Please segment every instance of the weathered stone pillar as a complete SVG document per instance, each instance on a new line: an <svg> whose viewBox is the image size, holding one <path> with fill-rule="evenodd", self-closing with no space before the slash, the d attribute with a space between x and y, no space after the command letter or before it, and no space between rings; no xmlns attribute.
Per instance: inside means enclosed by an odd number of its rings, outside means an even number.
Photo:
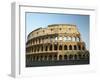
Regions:
<svg viewBox="0 0 100 80"><path fill-rule="evenodd" d="M74 50L74 45L70 45L72 46L72 50Z"/></svg>
<svg viewBox="0 0 100 80"><path fill-rule="evenodd" d="M54 42L52 45L52 51L54 51Z"/></svg>
<svg viewBox="0 0 100 80"><path fill-rule="evenodd" d="M59 55L57 55L57 60L59 60Z"/></svg>
<svg viewBox="0 0 100 80"><path fill-rule="evenodd" d="M69 45L67 45L67 49L69 50Z"/></svg>

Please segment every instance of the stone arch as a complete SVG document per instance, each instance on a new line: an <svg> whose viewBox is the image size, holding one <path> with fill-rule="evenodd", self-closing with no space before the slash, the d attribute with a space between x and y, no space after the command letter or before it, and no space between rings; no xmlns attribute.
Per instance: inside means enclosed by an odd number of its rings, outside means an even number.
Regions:
<svg viewBox="0 0 100 80"><path fill-rule="evenodd" d="M32 56L32 61L35 61L35 56Z"/></svg>
<svg viewBox="0 0 100 80"><path fill-rule="evenodd" d="M46 46L45 49L46 52L48 50L48 46Z"/></svg>
<svg viewBox="0 0 100 80"><path fill-rule="evenodd" d="M59 50L62 50L62 45L60 45L59 48Z"/></svg>
<svg viewBox="0 0 100 80"><path fill-rule="evenodd" d="M50 45L49 50L52 51L52 45Z"/></svg>
<svg viewBox="0 0 100 80"><path fill-rule="evenodd" d="M65 35L64 40L65 41L67 41L67 37Z"/></svg>
<svg viewBox="0 0 100 80"><path fill-rule="evenodd" d="M30 54L30 61L32 61L32 56Z"/></svg>
<svg viewBox="0 0 100 80"><path fill-rule="evenodd" d="M69 50L72 50L72 45L69 45Z"/></svg>
<svg viewBox="0 0 100 80"><path fill-rule="evenodd" d="M57 60L57 55L54 55L54 60Z"/></svg>
<svg viewBox="0 0 100 80"><path fill-rule="evenodd" d="M37 56L36 59L37 62L39 60L39 56Z"/></svg>
<svg viewBox="0 0 100 80"><path fill-rule="evenodd" d="M39 52L40 47L38 45L37 48L37 52Z"/></svg>
<svg viewBox="0 0 100 80"><path fill-rule="evenodd" d="M81 54L78 54L79 59L81 59Z"/></svg>
<svg viewBox="0 0 100 80"><path fill-rule="evenodd" d="M34 52L36 52L36 46L34 46Z"/></svg>
<svg viewBox="0 0 100 80"><path fill-rule="evenodd" d="M36 53L37 51L38 46L36 44L35 49L36 47Z"/></svg>
<svg viewBox="0 0 100 80"><path fill-rule="evenodd" d="M43 44L41 47L41 51L43 51Z"/></svg>
<svg viewBox="0 0 100 80"><path fill-rule="evenodd" d="M33 51L33 46L32 48L32 53Z"/></svg>
<svg viewBox="0 0 100 80"><path fill-rule="evenodd" d="M49 55L49 58L48 58L50 62L52 59L52 55Z"/></svg>
<svg viewBox="0 0 100 80"><path fill-rule="evenodd" d="M80 38L78 37L76 37L76 41L79 42L80 40Z"/></svg>
<svg viewBox="0 0 100 80"><path fill-rule="evenodd" d="M69 56L69 60L72 60L73 59L73 55L71 53Z"/></svg>
<svg viewBox="0 0 100 80"><path fill-rule="evenodd" d="M54 50L57 50L57 44L54 45Z"/></svg>
<svg viewBox="0 0 100 80"><path fill-rule="evenodd" d="M74 35L72 38L72 41L76 41Z"/></svg>
<svg viewBox="0 0 100 80"><path fill-rule="evenodd" d="M86 57L85 56L87 55L83 54L82 56L84 60Z"/></svg>
<svg viewBox="0 0 100 80"><path fill-rule="evenodd" d="M81 46L79 44L78 46L78 50L81 50Z"/></svg>
<svg viewBox="0 0 100 80"><path fill-rule="evenodd" d="M85 50L85 48L86 47L82 46L82 50Z"/></svg>
<svg viewBox="0 0 100 80"><path fill-rule="evenodd" d="M44 42L44 38L42 38L42 44Z"/></svg>
<svg viewBox="0 0 100 80"><path fill-rule="evenodd" d="M64 60L67 60L67 55L64 55Z"/></svg>
<svg viewBox="0 0 100 80"><path fill-rule="evenodd" d="M62 60L62 55L59 55L59 60Z"/></svg>
<svg viewBox="0 0 100 80"><path fill-rule="evenodd" d="M64 50L67 50L67 45L64 45Z"/></svg>
<svg viewBox="0 0 100 80"><path fill-rule="evenodd" d="M41 62L43 60L43 56L41 54L40 58Z"/></svg>
<svg viewBox="0 0 100 80"><path fill-rule="evenodd" d="M47 61L47 56L44 56L44 60Z"/></svg>
<svg viewBox="0 0 100 80"><path fill-rule="evenodd" d="M76 54L74 56L75 61L76 59L77 61L77 57L78 58Z"/></svg>
<svg viewBox="0 0 100 80"><path fill-rule="evenodd" d="M75 44L74 46L74 50L77 50L77 46Z"/></svg>
<svg viewBox="0 0 100 80"><path fill-rule="evenodd" d="M68 41L71 41L72 39L69 35L68 37Z"/></svg>
<svg viewBox="0 0 100 80"><path fill-rule="evenodd" d="M37 44L39 44L39 39L37 37Z"/></svg>

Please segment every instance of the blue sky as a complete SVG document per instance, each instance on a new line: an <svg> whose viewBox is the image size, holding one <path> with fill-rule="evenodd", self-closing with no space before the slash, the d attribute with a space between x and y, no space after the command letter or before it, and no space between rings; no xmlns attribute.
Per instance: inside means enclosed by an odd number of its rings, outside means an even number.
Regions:
<svg viewBox="0 0 100 80"><path fill-rule="evenodd" d="M40 27L47 27L47 25L54 24L73 24L77 25L77 27L79 31L81 34L82 39L86 44L87 49L89 49L89 15L83 15L69 14L60 14L56 13L58 14L43 13L28 13L30 12L26 13L26 35L27 35L32 31L35 29L39 28Z"/></svg>

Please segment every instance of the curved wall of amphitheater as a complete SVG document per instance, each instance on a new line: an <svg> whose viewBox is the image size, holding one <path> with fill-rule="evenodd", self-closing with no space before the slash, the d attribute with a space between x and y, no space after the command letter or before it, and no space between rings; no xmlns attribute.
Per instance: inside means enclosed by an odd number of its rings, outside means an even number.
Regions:
<svg viewBox="0 0 100 80"><path fill-rule="evenodd" d="M83 41L82 40L81 35L76 25L68 24L55 24L51 25L47 25L49 26L46 28L39 28L35 30L34 30L30 33L29 34L27 38L26 47L26 61L45 61L62 60L78 60L85 59L89 58L89 53L87 49L86 48L85 42Z"/></svg>

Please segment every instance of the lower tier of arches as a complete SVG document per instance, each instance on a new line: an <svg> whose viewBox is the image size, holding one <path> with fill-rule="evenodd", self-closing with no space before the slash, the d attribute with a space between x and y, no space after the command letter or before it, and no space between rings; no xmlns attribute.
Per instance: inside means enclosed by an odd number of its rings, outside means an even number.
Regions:
<svg viewBox="0 0 100 80"><path fill-rule="evenodd" d="M29 65L33 64L37 64L38 66L38 62L41 66L43 62L43 64L47 63L48 66L49 64L48 65L49 61L51 65L53 62L57 62L59 65L59 61L60 62L64 61L64 65L67 61L69 64L70 61L74 62L72 61L76 61L76 64L78 60L80 64L80 60L81 61L85 62L83 61L88 60L89 62L89 52L87 51L83 52L79 52L76 54L72 54L72 52L68 54L59 54L55 53L51 54L45 54L47 53L43 54L34 54L26 55L26 64L31 64ZM61 64L62 64L62 63L61 62ZM73 62L73 64L74 64L74 63Z"/></svg>

